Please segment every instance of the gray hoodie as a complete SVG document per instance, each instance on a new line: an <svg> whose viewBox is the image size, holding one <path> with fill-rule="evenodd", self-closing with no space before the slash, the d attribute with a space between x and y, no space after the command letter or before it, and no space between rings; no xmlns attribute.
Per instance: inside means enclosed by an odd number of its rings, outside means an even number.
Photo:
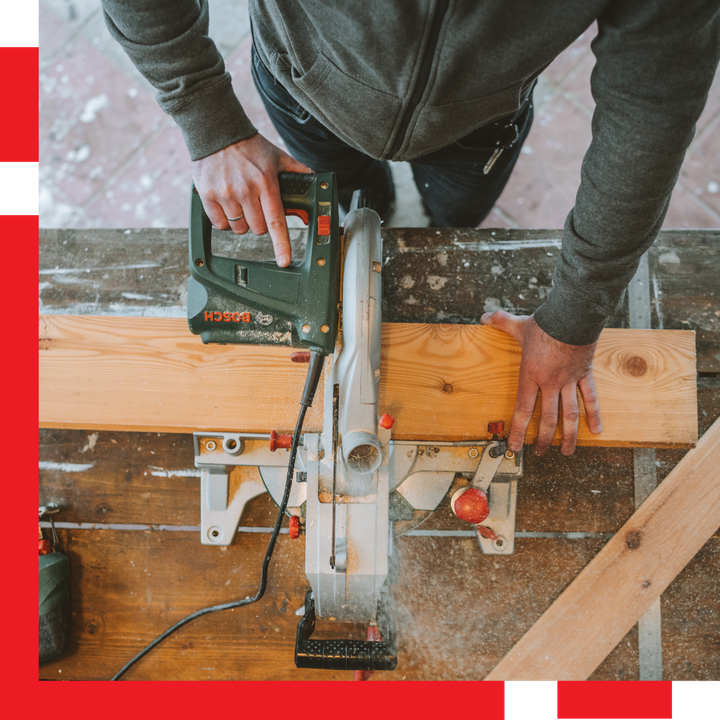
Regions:
<svg viewBox="0 0 720 720"><path fill-rule="evenodd" d="M593 343L618 304L643 252L652 244L662 224L687 146L691 141L720 57L720 0L347 0L250 0L254 44L263 62L299 104L346 142L376 159L409 160L444 146L518 108L536 77L597 18L600 33L591 45L597 61L591 80L596 107L592 122L593 139L584 159L576 204L568 216L551 293L534 315L541 328L558 340L575 345ZM235 95L219 52L208 36L208 0L102 0L109 30L156 89L159 104L180 126L193 160L204 157L256 133Z"/></svg>

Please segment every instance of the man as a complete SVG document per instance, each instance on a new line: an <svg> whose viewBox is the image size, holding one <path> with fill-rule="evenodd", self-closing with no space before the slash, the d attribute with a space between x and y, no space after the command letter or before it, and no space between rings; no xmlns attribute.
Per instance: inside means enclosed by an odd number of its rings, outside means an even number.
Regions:
<svg viewBox="0 0 720 720"><path fill-rule="evenodd" d="M193 161L193 176L208 216L216 228L271 235L278 264L286 267L292 256L277 181L279 171L336 171L344 203L356 187L371 187L381 214L390 208L394 194L386 160L410 160L420 194L437 225L478 225L502 191L532 121L531 92L536 77L596 19L600 31L592 47L598 61L591 80L596 109L593 118L593 140L585 156L576 203L567 218L553 289L542 306L529 318L498 311L481 320L515 336L523 351L518 392L508 443L511 450L520 450L539 390L543 406L535 451L542 456L552 443L562 402L562 453L574 452L579 414L576 392L579 388L591 432L603 429L591 371L597 337L621 299L644 251L652 244L662 224L682 160L707 97L720 54L720 0L374 0L251 0L254 78L270 115L294 158L259 136L235 98L220 55L207 34L208 0L103 0L108 28L158 91L158 102L181 127Z"/></svg>

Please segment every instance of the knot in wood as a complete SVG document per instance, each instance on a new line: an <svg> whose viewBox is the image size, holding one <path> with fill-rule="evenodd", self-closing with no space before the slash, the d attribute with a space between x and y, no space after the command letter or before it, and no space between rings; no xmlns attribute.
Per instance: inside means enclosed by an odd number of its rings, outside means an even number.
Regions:
<svg viewBox="0 0 720 720"><path fill-rule="evenodd" d="M624 364L626 372L633 377L640 377L646 374L648 367L645 359L637 355L633 355L626 359Z"/></svg>
<svg viewBox="0 0 720 720"><path fill-rule="evenodd" d="M647 588L650 587L651 583L651 581L649 580L645 580L642 585L643 588Z"/></svg>
<svg viewBox="0 0 720 720"><path fill-rule="evenodd" d="M49 338L40 338L39 341L39 350L48 350L50 347L51 342Z"/></svg>
<svg viewBox="0 0 720 720"><path fill-rule="evenodd" d="M443 392L450 394L453 392L453 387L451 384L447 383L443 386Z"/></svg>
<svg viewBox="0 0 720 720"><path fill-rule="evenodd" d="M641 546L642 533L638 531L630 531L626 536L626 544L629 549L633 551L637 549Z"/></svg>

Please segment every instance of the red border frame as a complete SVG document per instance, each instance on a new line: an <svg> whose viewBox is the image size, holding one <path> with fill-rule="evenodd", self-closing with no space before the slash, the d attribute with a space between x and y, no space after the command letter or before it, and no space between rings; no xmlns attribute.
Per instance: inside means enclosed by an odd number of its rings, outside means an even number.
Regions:
<svg viewBox="0 0 720 720"><path fill-rule="evenodd" d="M604 720L621 719L628 720L663 720L672 718L672 682L667 681L661 682L620 681L608 682L576 682L560 681L558 685L558 719L587 720L599 719Z"/></svg>
<svg viewBox="0 0 720 720"><path fill-rule="evenodd" d="M4 399L3 426L10 462L5 481L11 492L4 517L9 518L10 532L5 538L7 564L5 592L5 650L1 660L5 685L17 699L55 716L81 717L85 714L126 715L128 710L138 715L179 710L183 716L203 710L225 700L242 711L253 710L268 715L268 683L245 683L239 693L236 686L225 683L214 686L211 697L202 683L127 683L112 690L103 683L42 684L37 677L37 577L35 544L24 541L28 530L34 534L37 487L27 474L34 475L37 464L37 358L35 340L25 309L36 304L38 216L0 216L0 235L5 239L7 268L2 283L2 297L13 321L6 328L3 359ZM362 683L295 683L281 684L295 702L279 712L340 711L345 718L365 717L376 708L384 714L396 711L415 716L434 716L444 712L481 714L484 720L504 719L504 683ZM558 718L672 718L672 683L610 682L559 682L558 687ZM0 65L12 71L4 73L0 85L13 110L0 116L0 162L38 162L38 48L0 48Z"/></svg>

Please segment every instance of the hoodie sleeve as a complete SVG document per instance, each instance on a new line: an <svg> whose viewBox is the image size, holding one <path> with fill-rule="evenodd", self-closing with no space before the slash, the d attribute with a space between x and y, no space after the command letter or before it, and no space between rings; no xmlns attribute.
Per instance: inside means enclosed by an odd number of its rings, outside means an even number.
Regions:
<svg viewBox="0 0 720 720"><path fill-rule="evenodd" d="M597 61L590 83L596 106L592 121L592 142L584 158L576 203L566 220L561 254L554 272L554 285L547 299L534 315L540 327L557 340L578 346L596 341L609 316L613 314L636 270L641 257L655 239L661 228L680 169L708 94L720 56L720 3L714 0L614 0L598 19L599 33L591 46Z"/></svg>
<svg viewBox="0 0 720 720"><path fill-rule="evenodd" d="M118 41L137 68L157 90L156 98L163 111L172 116L182 132L192 160L198 160L258 132L245 113L232 88L230 74L226 72L222 56L208 34L209 17L208 0L102 0L105 22L113 38Z"/></svg>

